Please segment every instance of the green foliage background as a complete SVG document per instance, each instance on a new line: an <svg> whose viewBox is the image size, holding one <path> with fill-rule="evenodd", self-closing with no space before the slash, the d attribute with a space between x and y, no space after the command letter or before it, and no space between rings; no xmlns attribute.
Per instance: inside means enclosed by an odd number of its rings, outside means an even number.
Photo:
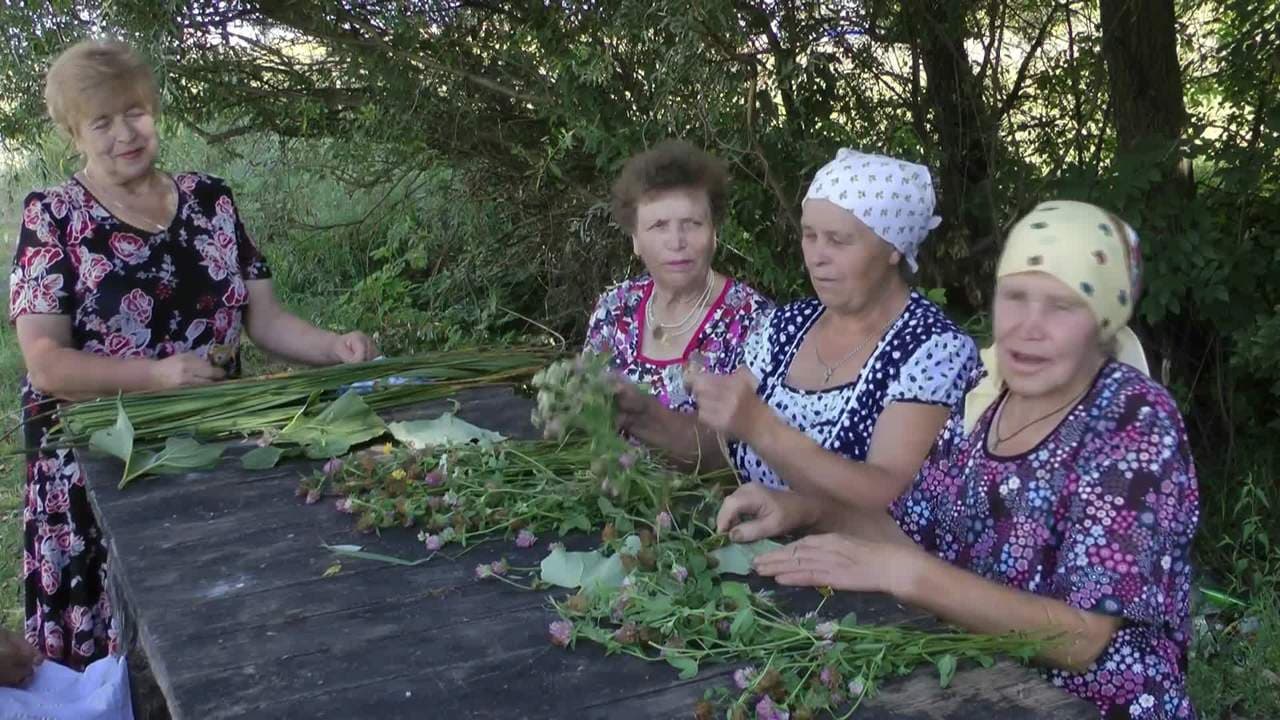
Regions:
<svg viewBox="0 0 1280 720"><path fill-rule="evenodd" d="M1280 288L1270 281L1280 263L1280 2L1273 0L1178 1L910 0L901 3L795 0L373 1L15 0L0 7L0 112L5 228L16 228L16 206L31 187L59 182L76 166L72 151L49 127L42 108L42 73L56 52L87 33L114 34L133 42L152 58L164 90L164 165L227 176L290 306L323 325L368 329L391 352L516 339L550 329L576 341L595 295L611 282L639 271L607 213L608 185L627 156L666 136L685 136L726 160L735 178L717 265L782 300L807 294L794 223L808 177L842 145L897 154L935 167L944 224L930 239L919 282L946 297L948 310L980 333L1003 230L1038 201L1052 196L1089 200L1118 211L1143 236L1146 290L1138 324L1158 375L1183 406L1201 470L1203 518L1198 551L1209 583L1245 597L1253 605L1237 615L1203 613L1194 672L1203 711L1280 717L1280 685L1260 671L1276 667L1278 490L1271 436L1280 424ZM1167 30L1179 56L1175 83L1150 87L1186 110L1149 118L1151 130L1133 133L1133 111L1111 93L1116 71L1143 71L1109 62L1124 32L1103 22L1125 7L1147 14L1168 5L1177 13ZM17 381L20 359L6 333L0 371ZM19 516L16 489L4 491L0 505L10 527ZM1240 617L1264 618L1262 632L1237 633Z"/></svg>

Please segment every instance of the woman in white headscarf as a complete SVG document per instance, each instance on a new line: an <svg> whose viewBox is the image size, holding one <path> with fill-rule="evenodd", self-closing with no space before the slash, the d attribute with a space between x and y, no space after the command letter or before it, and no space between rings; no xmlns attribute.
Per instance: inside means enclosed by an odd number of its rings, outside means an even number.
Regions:
<svg viewBox="0 0 1280 720"><path fill-rule="evenodd" d="M835 159L818 171L808 191L802 211L802 251L815 296L776 309L746 343L743 366L731 376L689 371L687 380L698 407L699 431L627 417L632 433L685 459L696 455L704 467L731 461L741 479L794 490L858 507L883 510L907 488L940 434L949 439L961 432L963 397L980 376L976 345L931 302L911 288L907 280L916 269L917 252L928 232L939 224L928 168L897 159L841 149Z"/></svg>

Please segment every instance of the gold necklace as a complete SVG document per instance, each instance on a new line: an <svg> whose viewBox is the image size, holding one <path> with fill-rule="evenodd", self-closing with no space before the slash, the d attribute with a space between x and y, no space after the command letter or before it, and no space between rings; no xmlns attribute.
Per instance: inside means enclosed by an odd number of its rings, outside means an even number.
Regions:
<svg viewBox="0 0 1280 720"><path fill-rule="evenodd" d="M86 168L81 174L86 186L90 191L95 199L118 220L124 222L122 214L126 214L140 218L149 226L148 230L153 227L155 232L165 232L169 225L155 222L153 218L117 199L111 197L104 190L107 186L91 179ZM121 214L120 210L126 211Z"/></svg>
<svg viewBox="0 0 1280 720"><path fill-rule="evenodd" d="M822 382L824 387L829 384L831 378L837 370L861 351L871 339L883 335L896 320L896 317L885 325L879 333L869 334L852 350L834 365L828 365L822 358L819 347L819 339L815 336L813 345L815 357L820 365L824 368L824 378Z"/></svg>
<svg viewBox="0 0 1280 720"><path fill-rule="evenodd" d="M668 324L657 320L653 307L657 289L656 283L645 308L646 322L652 329L654 339L659 342L664 342L669 328L674 331L672 337L680 337L689 329L696 317L698 311L705 307L710 298L712 286L714 285L714 274L709 269L706 285L700 297L688 314L680 321Z"/></svg>

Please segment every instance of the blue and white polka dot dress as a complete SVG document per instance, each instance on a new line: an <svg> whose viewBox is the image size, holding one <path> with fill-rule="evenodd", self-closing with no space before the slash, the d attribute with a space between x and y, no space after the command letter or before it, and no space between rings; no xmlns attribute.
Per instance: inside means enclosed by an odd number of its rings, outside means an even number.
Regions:
<svg viewBox="0 0 1280 720"><path fill-rule="evenodd" d="M951 407L951 414L941 436L948 442L963 435L963 397L982 375L976 344L935 305L918 293L911 292L907 307L883 336L855 381L823 390L802 390L786 384L786 377L798 349L826 308L814 297L777 308L748 340L744 350L744 363L759 380L757 394L791 426L801 430L822 447L853 460L864 461L877 420L886 407L895 402L919 403ZM736 468L743 481L761 482L777 489L787 485L747 444L732 442L729 447Z"/></svg>

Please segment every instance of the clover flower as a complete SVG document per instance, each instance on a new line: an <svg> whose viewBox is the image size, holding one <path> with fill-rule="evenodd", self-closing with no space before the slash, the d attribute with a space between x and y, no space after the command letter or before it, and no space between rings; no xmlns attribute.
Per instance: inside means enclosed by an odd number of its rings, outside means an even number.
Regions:
<svg viewBox="0 0 1280 720"><path fill-rule="evenodd" d="M773 700L767 695L762 697L755 707L756 715L757 720L789 720L790 716L789 712L774 705Z"/></svg>
<svg viewBox="0 0 1280 720"><path fill-rule="evenodd" d="M549 626L549 632L551 643L559 647L566 647L569 643L572 636L573 628L573 624L564 620L553 621Z"/></svg>
<svg viewBox="0 0 1280 720"><path fill-rule="evenodd" d="M528 548L533 546L537 541L536 535L526 528L527 529L521 529L517 535L515 542L516 546L520 548Z"/></svg>

